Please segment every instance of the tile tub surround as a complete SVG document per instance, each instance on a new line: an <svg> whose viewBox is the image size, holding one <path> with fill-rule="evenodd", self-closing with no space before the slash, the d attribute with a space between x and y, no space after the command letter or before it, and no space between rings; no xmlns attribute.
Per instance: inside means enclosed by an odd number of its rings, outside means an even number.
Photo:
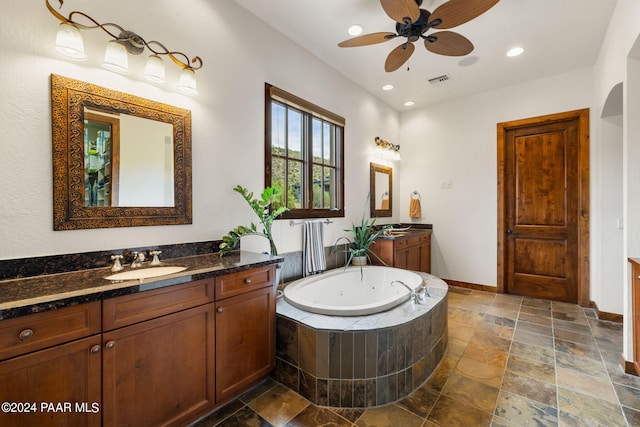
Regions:
<svg viewBox="0 0 640 427"><path fill-rule="evenodd" d="M447 285L437 277L424 273L420 273L428 282L430 297L422 304L416 305L409 301L385 312L367 316L339 317L309 313L295 308L281 298L277 301L276 338L276 367L273 378L295 391L316 405L347 408L362 408L383 405L405 398L424 383L440 362L447 348Z"/></svg>
<svg viewBox="0 0 640 427"><path fill-rule="evenodd" d="M51 310L64 307L174 285L282 262L282 258L242 251L238 251L222 258L215 254L206 254L170 259L161 259L165 265L176 265L187 266L186 270L170 275L145 279L142 284L137 280L117 282L103 279L112 272L109 267L96 268L65 273L51 274L18 279L0 280L0 320Z"/></svg>

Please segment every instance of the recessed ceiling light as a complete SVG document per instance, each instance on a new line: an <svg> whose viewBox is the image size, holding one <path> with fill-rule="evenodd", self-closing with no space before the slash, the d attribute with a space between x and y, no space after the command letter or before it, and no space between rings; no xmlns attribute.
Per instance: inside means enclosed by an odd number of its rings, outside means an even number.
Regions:
<svg viewBox="0 0 640 427"><path fill-rule="evenodd" d="M394 86L390 84L387 84L382 87L382 88L384 91L388 91L393 89L394 87Z"/></svg>
<svg viewBox="0 0 640 427"><path fill-rule="evenodd" d="M507 56L509 57L513 57L521 55L524 51L525 50L521 47L514 47L507 52Z"/></svg>
<svg viewBox="0 0 640 427"><path fill-rule="evenodd" d="M413 101L408 101L404 103L404 106L409 107L414 105L416 103Z"/></svg>
<svg viewBox="0 0 640 427"><path fill-rule="evenodd" d="M363 27L359 25L355 24L357 25L353 25L348 28L348 33L353 36L355 36L360 35L363 31Z"/></svg>

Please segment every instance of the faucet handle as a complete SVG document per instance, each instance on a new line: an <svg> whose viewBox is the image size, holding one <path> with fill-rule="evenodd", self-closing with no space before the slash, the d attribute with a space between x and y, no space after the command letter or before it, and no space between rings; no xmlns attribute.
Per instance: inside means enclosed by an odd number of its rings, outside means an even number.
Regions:
<svg viewBox="0 0 640 427"><path fill-rule="evenodd" d="M160 265L161 263L158 257L162 252L163 251L157 250L152 250L154 251L150 251L149 253L153 258L150 264L151 265Z"/></svg>
<svg viewBox="0 0 640 427"><path fill-rule="evenodd" d="M113 259L114 263L112 267L111 266L111 271L116 272L124 269L124 268L121 263L122 258L123 260L123 255L115 254L110 256L112 261Z"/></svg>

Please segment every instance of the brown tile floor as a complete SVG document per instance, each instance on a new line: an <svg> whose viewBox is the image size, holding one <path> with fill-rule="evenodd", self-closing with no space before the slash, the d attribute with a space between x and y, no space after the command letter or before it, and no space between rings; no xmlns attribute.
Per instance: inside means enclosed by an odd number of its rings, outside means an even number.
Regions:
<svg viewBox="0 0 640 427"><path fill-rule="evenodd" d="M444 359L434 373L421 388L404 400L377 408L347 410L314 406L293 391L270 379L252 389L236 400L196 423L193 427L226 426L334 426L357 427L502 426L640 426L640 378L624 374L620 366L620 353L622 349L622 325L595 319L594 311L571 304L450 287L449 300L449 347Z"/></svg>

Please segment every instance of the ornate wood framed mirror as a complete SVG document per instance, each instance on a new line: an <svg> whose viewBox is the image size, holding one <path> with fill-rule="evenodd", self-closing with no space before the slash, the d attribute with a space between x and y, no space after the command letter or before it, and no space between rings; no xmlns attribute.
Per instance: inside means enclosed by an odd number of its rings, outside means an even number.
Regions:
<svg viewBox="0 0 640 427"><path fill-rule="evenodd" d="M370 217L392 217L392 168L374 163L370 163Z"/></svg>
<svg viewBox="0 0 640 427"><path fill-rule="evenodd" d="M51 75L53 164L53 196L54 230L185 224L192 224L191 149L191 111L57 75Z"/></svg>

